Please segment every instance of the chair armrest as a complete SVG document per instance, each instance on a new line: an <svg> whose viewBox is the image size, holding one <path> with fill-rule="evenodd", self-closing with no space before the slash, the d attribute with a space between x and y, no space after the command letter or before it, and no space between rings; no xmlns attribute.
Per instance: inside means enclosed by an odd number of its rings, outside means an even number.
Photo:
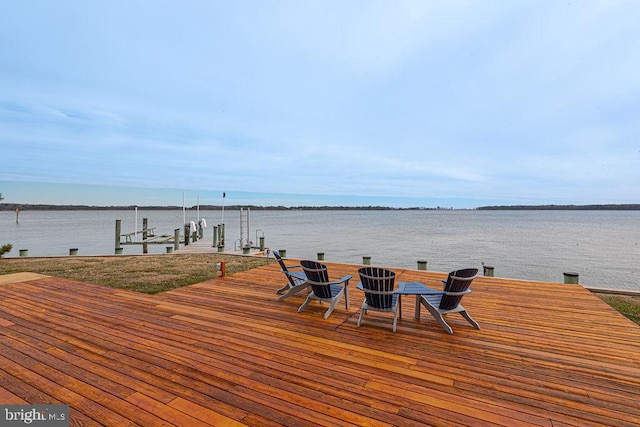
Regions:
<svg viewBox="0 0 640 427"><path fill-rule="evenodd" d="M442 292L445 294L449 296L458 296L465 295L471 292L471 290L469 287L467 290L458 292Z"/></svg>
<svg viewBox="0 0 640 427"><path fill-rule="evenodd" d="M293 278L306 281L306 276L304 272L292 271L286 271L282 270L283 273L287 276L293 277Z"/></svg>
<svg viewBox="0 0 640 427"><path fill-rule="evenodd" d="M352 277L351 275L347 275L336 281L327 282L327 284L331 284L329 285L336 284L340 284L346 282L347 285L348 283L348 282Z"/></svg>

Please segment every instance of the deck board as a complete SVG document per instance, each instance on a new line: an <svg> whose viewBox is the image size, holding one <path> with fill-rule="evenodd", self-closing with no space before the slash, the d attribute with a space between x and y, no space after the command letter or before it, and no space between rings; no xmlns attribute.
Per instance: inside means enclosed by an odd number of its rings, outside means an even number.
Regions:
<svg viewBox="0 0 640 427"><path fill-rule="evenodd" d="M472 292L462 302L483 329L475 330L460 317L448 317L455 335L448 335L424 310L420 321L413 318L414 296L405 296L397 333L392 334L390 314L370 312L359 329L356 325L363 294L355 288L358 266L328 263L331 278L352 274L350 309L338 305L329 320L321 317L328 306L312 303L303 314L296 312L305 295L300 293L279 303L275 291L285 280L275 264L159 294L146 295L53 277L21 275L0 285L0 403L69 403L73 422L78 425L334 426L339 425L408 426L412 425L513 426L633 426L640 422L640 328L580 286L482 277L475 279ZM445 273L396 269L398 281L420 281L437 288Z"/></svg>

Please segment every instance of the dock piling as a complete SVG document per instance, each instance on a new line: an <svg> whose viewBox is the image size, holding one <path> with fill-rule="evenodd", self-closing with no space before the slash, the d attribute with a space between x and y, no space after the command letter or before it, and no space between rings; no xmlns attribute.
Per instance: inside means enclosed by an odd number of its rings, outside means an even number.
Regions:
<svg viewBox="0 0 640 427"><path fill-rule="evenodd" d="M187 246L189 245L190 239L190 226L189 224L185 224L184 227L184 245Z"/></svg>
<svg viewBox="0 0 640 427"><path fill-rule="evenodd" d="M121 247L121 239L120 241L121 235L121 220L117 219L115 225L115 246L116 250Z"/></svg>
<svg viewBox="0 0 640 427"><path fill-rule="evenodd" d="M575 272L565 272L564 274L563 272L564 280L564 284L579 284L579 274Z"/></svg>
<svg viewBox="0 0 640 427"><path fill-rule="evenodd" d="M483 275L489 277L494 277L494 267L492 266L483 266Z"/></svg>
<svg viewBox="0 0 640 427"><path fill-rule="evenodd" d="M143 239L143 254L147 254L148 252L148 245L147 241L148 235L148 218L143 218L143 231L142 235Z"/></svg>
<svg viewBox="0 0 640 427"><path fill-rule="evenodd" d="M371 265L371 256L363 256L363 264L366 265Z"/></svg>
<svg viewBox="0 0 640 427"><path fill-rule="evenodd" d="M180 246L180 229L178 228L176 229L174 229L174 249L175 251L179 250Z"/></svg>
<svg viewBox="0 0 640 427"><path fill-rule="evenodd" d="M418 260L417 263L417 268L418 270L422 270L426 271L427 269L427 261L423 260Z"/></svg>

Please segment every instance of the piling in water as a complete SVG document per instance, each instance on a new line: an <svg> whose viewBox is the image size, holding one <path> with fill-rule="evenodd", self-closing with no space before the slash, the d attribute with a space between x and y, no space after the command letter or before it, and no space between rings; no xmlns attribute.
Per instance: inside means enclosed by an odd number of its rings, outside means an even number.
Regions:
<svg viewBox="0 0 640 427"><path fill-rule="evenodd" d="M178 228L179 229L174 229L174 249L175 251L179 250L180 246L180 229Z"/></svg>
<svg viewBox="0 0 640 427"><path fill-rule="evenodd" d="M189 224L185 224L184 227L184 244L185 246L189 245L190 241L190 226Z"/></svg>
<svg viewBox="0 0 640 427"><path fill-rule="evenodd" d="M574 272L565 272L564 274L563 272L564 279L564 283L567 284L579 284L579 274Z"/></svg>
<svg viewBox="0 0 640 427"><path fill-rule="evenodd" d="M148 218L143 218L143 231L142 235L143 241L143 253L146 254L148 253L148 245L147 241L148 235Z"/></svg>
<svg viewBox="0 0 640 427"><path fill-rule="evenodd" d="M325 257L325 256L324 252L318 252L317 255L317 260L320 261L324 261Z"/></svg>
<svg viewBox="0 0 640 427"><path fill-rule="evenodd" d="M369 256L363 256L363 264L366 265L370 265L371 263L371 257Z"/></svg>
<svg viewBox="0 0 640 427"><path fill-rule="evenodd" d="M420 261L417 261L417 269L420 270L427 270L427 261L422 260L418 260Z"/></svg>
<svg viewBox="0 0 640 427"><path fill-rule="evenodd" d="M121 242L120 237L121 239L121 220L116 220L115 227L115 244L116 252L117 254L117 249L121 247Z"/></svg>
<svg viewBox="0 0 640 427"><path fill-rule="evenodd" d="M484 266L483 268L483 272L484 276L493 277L494 277L494 267L492 266Z"/></svg>

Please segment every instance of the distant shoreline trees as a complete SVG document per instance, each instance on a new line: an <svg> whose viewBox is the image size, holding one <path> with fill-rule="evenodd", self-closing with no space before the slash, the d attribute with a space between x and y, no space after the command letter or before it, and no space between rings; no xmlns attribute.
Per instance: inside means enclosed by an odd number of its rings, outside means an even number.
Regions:
<svg viewBox="0 0 640 427"><path fill-rule="evenodd" d="M524 205L502 206L487 206L476 208L478 210L640 210L640 204L595 204L591 205Z"/></svg>
<svg viewBox="0 0 640 427"><path fill-rule="evenodd" d="M463 210L615 210L619 211L640 210L640 204L594 204L592 205L523 205L501 206L484 206L471 209L460 209ZM234 209L271 210L293 211L300 210L370 210L426 210L430 211L441 210L456 210L453 208L436 207L434 208L420 207L398 208L382 206L295 206L291 207L279 206L235 205L225 206L225 209ZM0 211L14 211L18 208L22 211L50 210L51 211L74 210L96 211L101 210L133 210L136 206L102 206L76 205L20 204L0 203ZM182 210L181 206L137 206L140 210ZM200 205L199 210L220 210L223 206L211 205ZM196 209L195 205L186 209ZM3 197L0 193L0 201Z"/></svg>

